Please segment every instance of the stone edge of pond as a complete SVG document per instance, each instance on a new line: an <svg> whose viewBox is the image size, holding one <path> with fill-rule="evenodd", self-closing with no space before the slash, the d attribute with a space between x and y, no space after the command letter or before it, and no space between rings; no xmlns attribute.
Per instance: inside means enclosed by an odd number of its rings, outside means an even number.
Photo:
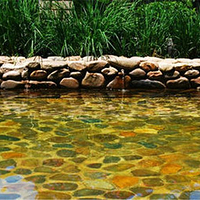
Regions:
<svg viewBox="0 0 200 200"><path fill-rule="evenodd" d="M176 59L168 58L165 59L156 57L138 57L134 56L129 58L121 56L110 55L106 55L98 58L91 56L87 56L82 58L79 56L62 57L58 56L52 56L45 58L38 56L29 58L21 57L16 57L0 56L0 88L5 90L12 89L52 89L62 88L69 89L77 89L81 88L88 89L96 88L101 89L151 89L156 90L171 89L175 89L179 90L192 88L200 90L200 59L196 58L194 59L180 58Z"/></svg>

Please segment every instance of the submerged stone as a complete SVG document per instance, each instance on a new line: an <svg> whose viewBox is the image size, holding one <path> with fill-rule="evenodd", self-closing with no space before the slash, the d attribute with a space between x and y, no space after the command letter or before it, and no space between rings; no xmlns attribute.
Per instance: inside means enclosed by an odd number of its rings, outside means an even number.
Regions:
<svg viewBox="0 0 200 200"><path fill-rule="evenodd" d="M69 174L65 174L59 173L61 174L56 174L49 178L53 180L68 181L81 181L81 177L79 175Z"/></svg>
<svg viewBox="0 0 200 200"><path fill-rule="evenodd" d="M78 185L74 183L67 183L58 182L54 183L44 184L43 187L50 190L66 191L70 191L75 190L78 188Z"/></svg>
<svg viewBox="0 0 200 200"><path fill-rule="evenodd" d="M130 189L136 196L141 197L145 197L149 195L153 192L153 189L152 188L142 187L133 187L135 188L130 188Z"/></svg>
<svg viewBox="0 0 200 200"><path fill-rule="evenodd" d="M150 176L157 176L160 174L158 173L157 172L145 169L136 169L130 172L135 176L143 177Z"/></svg>
<svg viewBox="0 0 200 200"><path fill-rule="evenodd" d="M116 186L120 188L124 188L132 186L138 183L139 182L139 178L131 176L115 176L112 180L112 181Z"/></svg>
<svg viewBox="0 0 200 200"><path fill-rule="evenodd" d="M23 177L21 176L15 175L17 176L10 176L6 178L5 179L7 183L15 183L21 180Z"/></svg>
<svg viewBox="0 0 200 200"><path fill-rule="evenodd" d="M10 171L4 170L0 170L0 177L2 175L6 175L4 174L10 173Z"/></svg>
<svg viewBox="0 0 200 200"><path fill-rule="evenodd" d="M20 139L16 137L9 136L5 135L0 135L0 140L14 141L19 141Z"/></svg>
<svg viewBox="0 0 200 200"><path fill-rule="evenodd" d="M21 168L19 168L15 170L14 173L23 175L27 175L32 173L33 172L29 169Z"/></svg>
<svg viewBox="0 0 200 200"><path fill-rule="evenodd" d="M106 156L103 161L103 163L116 163L120 161L121 160L120 157L114 156Z"/></svg>
<svg viewBox="0 0 200 200"><path fill-rule="evenodd" d="M17 164L15 160L11 159L7 159L7 160L0 161L0 168L6 168L10 166L16 166Z"/></svg>
<svg viewBox="0 0 200 200"><path fill-rule="evenodd" d="M177 200L176 196L175 196L172 194L153 194L152 196L151 194L150 200L160 199L171 200Z"/></svg>
<svg viewBox="0 0 200 200"><path fill-rule="evenodd" d="M112 199L131 199L135 196L134 193L126 191L113 191L111 192L107 192L104 196L105 198Z"/></svg>
<svg viewBox="0 0 200 200"><path fill-rule="evenodd" d="M48 200L46 199L51 200L56 200L54 199L62 200L60 199L64 200L71 199L71 196L70 195L65 193L60 193L59 191L59 193L47 191L48 192L44 191L45 192L41 191L43 192L38 192L37 196L36 197L37 200L41 199L40 200L44 199L42 200Z"/></svg>
<svg viewBox="0 0 200 200"><path fill-rule="evenodd" d="M52 168L44 166L38 166L40 167L36 167L34 170L34 172L48 173L55 173L56 170Z"/></svg>
<svg viewBox="0 0 200 200"><path fill-rule="evenodd" d="M102 168L108 171L118 172L119 171L124 171L129 169L135 166L136 165L130 164L115 164Z"/></svg>
<svg viewBox="0 0 200 200"><path fill-rule="evenodd" d="M179 195L179 199L182 199L180 200L185 199L196 200L200 199L200 190L195 190L197 191L186 191L182 192L180 196Z"/></svg>
<svg viewBox="0 0 200 200"><path fill-rule="evenodd" d="M118 143L104 143L104 147L110 149L117 149L122 147L122 144Z"/></svg>
<svg viewBox="0 0 200 200"><path fill-rule="evenodd" d="M112 141L113 142L115 140L119 138L115 135L107 134L97 134L99 135L95 135L91 136L91 139L97 142L106 142L109 141L107 142Z"/></svg>
<svg viewBox="0 0 200 200"><path fill-rule="evenodd" d="M41 183L45 182L46 179L44 175L36 175L34 176L26 177L25 179L32 182L37 183Z"/></svg>
<svg viewBox="0 0 200 200"><path fill-rule="evenodd" d="M54 146L52 147L61 148L73 148L74 146L70 144L55 144L51 146Z"/></svg>
<svg viewBox="0 0 200 200"><path fill-rule="evenodd" d="M95 194L95 196L104 194L104 191L101 190L85 188L85 189L76 190L74 193L75 198L76 197L89 196L94 196Z"/></svg>
<svg viewBox="0 0 200 200"><path fill-rule="evenodd" d="M57 153L56 154L61 157L75 157L76 156L76 152L71 150L64 149L57 151Z"/></svg>
<svg viewBox="0 0 200 200"><path fill-rule="evenodd" d="M51 158L53 159L48 159L43 161L43 165L51 166L55 167L59 167L65 163L64 159L58 159L54 158L56 159Z"/></svg>
<svg viewBox="0 0 200 200"><path fill-rule="evenodd" d="M126 156L121 156L125 159L124 160L128 161L133 160L137 160L142 159L142 156L136 155L130 155Z"/></svg>
<svg viewBox="0 0 200 200"><path fill-rule="evenodd" d="M100 172L96 172L92 171L90 172L86 172L85 171L84 176L91 178L89 179L105 179L108 175L109 177L110 173Z"/></svg>
<svg viewBox="0 0 200 200"><path fill-rule="evenodd" d="M90 180L84 181L84 184L89 188L96 189L111 190L115 188L112 184L109 183L104 180L100 179L98 181L98 179L96 180Z"/></svg>
<svg viewBox="0 0 200 200"><path fill-rule="evenodd" d="M96 168L97 169L101 167L103 165L100 163L91 163L93 164L88 164L87 167L92 168Z"/></svg>
<svg viewBox="0 0 200 200"><path fill-rule="evenodd" d="M164 185L163 180L159 178L146 178L142 180L145 186L149 187L153 187L162 186Z"/></svg>
<svg viewBox="0 0 200 200"><path fill-rule="evenodd" d="M0 152L8 151L12 150L8 147L0 147Z"/></svg>

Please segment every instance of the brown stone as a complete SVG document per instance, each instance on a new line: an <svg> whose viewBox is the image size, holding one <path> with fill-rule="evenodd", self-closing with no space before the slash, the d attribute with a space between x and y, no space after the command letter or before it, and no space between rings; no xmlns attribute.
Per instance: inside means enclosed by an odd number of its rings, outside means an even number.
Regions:
<svg viewBox="0 0 200 200"><path fill-rule="evenodd" d="M63 68L64 69L59 69L55 71L54 71L48 75L47 79L50 80L58 81L65 77L68 77L70 73L69 69Z"/></svg>
<svg viewBox="0 0 200 200"><path fill-rule="evenodd" d="M166 80L172 80L180 78L180 73L177 71L175 71L171 74L165 74L164 77Z"/></svg>
<svg viewBox="0 0 200 200"><path fill-rule="evenodd" d="M159 69L162 73L167 74L173 74L174 70L175 70L173 64L169 62L161 61L163 62L159 62L158 66L159 64Z"/></svg>
<svg viewBox="0 0 200 200"><path fill-rule="evenodd" d="M96 88L103 87L105 82L105 80L104 76L100 73L91 73L87 72L83 80L82 81L82 86L85 87Z"/></svg>
<svg viewBox="0 0 200 200"><path fill-rule="evenodd" d="M110 66L107 68L105 68L101 70L101 73L108 76L116 75L118 72L119 71L115 68Z"/></svg>
<svg viewBox="0 0 200 200"><path fill-rule="evenodd" d="M27 61L27 60L23 63L21 64L23 64L25 68L32 70L36 70L40 69L40 62L36 61Z"/></svg>
<svg viewBox="0 0 200 200"><path fill-rule="evenodd" d="M29 81L27 82L25 87L28 88L32 89L47 88L56 88L57 86L57 84L51 81Z"/></svg>
<svg viewBox="0 0 200 200"><path fill-rule="evenodd" d="M70 61L72 62L68 62L68 65L71 70L76 71L82 71L86 69L86 65L85 62L81 61Z"/></svg>
<svg viewBox="0 0 200 200"><path fill-rule="evenodd" d="M163 75L161 71L150 71L150 73L149 71L147 75L150 80L154 80L163 81Z"/></svg>
<svg viewBox="0 0 200 200"><path fill-rule="evenodd" d="M171 89L186 89L190 88L190 84L188 79L184 77L180 77L179 79L171 80L167 81L166 86Z"/></svg>
<svg viewBox="0 0 200 200"><path fill-rule="evenodd" d="M192 69L193 70L189 70L184 73L184 76L190 79L193 78L195 78L199 76L200 72L198 70Z"/></svg>
<svg viewBox="0 0 200 200"><path fill-rule="evenodd" d="M64 60L69 61L78 61L82 58L79 56L68 56L70 57L65 57Z"/></svg>
<svg viewBox="0 0 200 200"><path fill-rule="evenodd" d="M45 80L47 76L47 72L44 70L37 70L33 71L30 75L30 79L33 80L39 80L37 81L41 80L39 81L44 80Z"/></svg>
<svg viewBox="0 0 200 200"><path fill-rule="evenodd" d="M133 70L128 74L134 79L142 79L146 77L146 72L142 69L138 68Z"/></svg>
<svg viewBox="0 0 200 200"><path fill-rule="evenodd" d="M68 62L66 61L58 61L44 60L41 64L41 69L44 70L48 70L52 71L60 68L66 68L68 66Z"/></svg>
<svg viewBox="0 0 200 200"><path fill-rule="evenodd" d="M10 57L6 56L0 56L0 66L4 64L5 63L12 62L12 59Z"/></svg>
<svg viewBox="0 0 200 200"><path fill-rule="evenodd" d="M79 87L79 82L75 79L71 77L69 78L63 78L60 82L60 84L62 87L75 89Z"/></svg>
<svg viewBox="0 0 200 200"><path fill-rule="evenodd" d="M131 87L134 88L149 89L165 89L166 87L162 82L155 80L143 79L145 80L132 80L131 83Z"/></svg>
<svg viewBox="0 0 200 200"><path fill-rule="evenodd" d="M2 78L5 80L11 80L20 81L21 79L21 75L20 71L16 70L11 70L13 71L9 71L3 74Z"/></svg>
<svg viewBox="0 0 200 200"><path fill-rule="evenodd" d="M182 72L186 72L188 70L192 69L192 65L187 63L178 63L174 64L174 67L176 71Z"/></svg>
<svg viewBox="0 0 200 200"><path fill-rule="evenodd" d="M75 71L70 73L70 77L74 78L78 80L80 80L82 78L83 74L82 73L78 71Z"/></svg>
<svg viewBox="0 0 200 200"><path fill-rule="evenodd" d="M155 71L158 70L158 63L154 62L150 62L146 61L145 62L141 62L139 65L140 68L147 72L151 71Z"/></svg>
<svg viewBox="0 0 200 200"><path fill-rule="evenodd" d="M108 63L107 61L102 61L104 60L100 61L96 60L98 61L91 61L86 63L86 67L89 72L97 72L103 69Z"/></svg>
<svg viewBox="0 0 200 200"><path fill-rule="evenodd" d="M18 81L10 80L6 80L8 81L3 81L1 84L1 88L4 89L20 89L24 88L25 84L26 83Z"/></svg>
<svg viewBox="0 0 200 200"><path fill-rule="evenodd" d="M192 87L199 87L200 85L200 77L199 77L195 79L191 79L191 81L190 79Z"/></svg>
<svg viewBox="0 0 200 200"><path fill-rule="evenodd" d="M130 76L126 75L125 77L117 76L116 76L114 80L107 84L109 85L105 86L108 88L115 89L123 89L129 87L129 84L131 80Z"/></svg>

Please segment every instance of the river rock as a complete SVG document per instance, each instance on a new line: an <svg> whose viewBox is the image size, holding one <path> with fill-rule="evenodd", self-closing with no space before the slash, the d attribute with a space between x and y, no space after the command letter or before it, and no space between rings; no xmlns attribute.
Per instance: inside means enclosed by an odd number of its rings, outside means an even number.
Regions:
<svg viewBox="0 0 200 200"><path fill-rule="evenodd" d="M93 56L86 56L80 59L85 62L95 61L97 58L96 58Z"/></svg>
<svg viewBox="0 0 200 200"><path fill-rule="evenodd" d="M75 89L79 87L79 82L75 79L71 77L69 78L64 78L60 81L60 85L63 87L68 88Z"/></svg>
<svg viewBox="0 0 200 200"><path fill-rule="evenodd" d="M7 56L0 56L0 66L4 64L5 63L9 63L13 62L11 58Z"/></svg>
<svg viewBox="0 0 200 200"><path fill-rule="evenodd" d="M147 56L143 58L144 61L151 62L161 62L164 60L162 58L154 57Z"/></svg>
<svg viewBox="0 0 200 200"><path fill-rule="evenodd" d="M64 59L64 57L58 56L51 56L47 57L48 60L57 61L63 61Z"/></svg>
<svg viewBox="0 0 200 200"><path fill-rule="evenodd" d="M46 59L48 60L43 60L43 62L41 64L41 69L43 70L47 70L51 71L61 68L67 68L68 64L68 62L66 61L53 61Z"/></svg>
<svg viewBox="0 0 200 200"><path fill-rule="evenodd" d="M98 61L91 61L86 63L86 67L89 72L97 72L101 70L105 67L106 67L107 64L108 66L108 62L106 61L102 61L104 60L100 61L96 60Z"/></svg>
<svg viewBox="0 0 200 200"><path fill-rule="evenodd" d="M47 79L50 80L54 81L58 81L65 77L68 77L70 73L69 69L63 68L64 69L59 69L54 71L48 75Z"/></svg>
<svg viewBox="0 0 200 200"><path fill-rule="evenodd" d="M167 87L162 83L162 82L154 80L144 79L146 80L132 80L131 83L131 87L134 88L149 89L163 89Z"/></svg>
<svg viewBox="0 0 200 200"><path fill-rule="evenodd" d="M144 79L146 77L146 73L143 69L139 68L133 70L128 74L134 79Z"/></svg>
<svg viewBox="0 0 200 200"><path fill-rule="evenodd" d="M159 64L159 70L164 74L168 74L169 75L173 74L173 73L175 69L174 70L174 65L169 62L166 62L162 61L164 62L159 62L158 66Z"/></svg>
<svg viewBox="0 0 200 200"><path fill-rule="evenodd" d="M80 71L80 72L85 70L86 69L86 65L85 62L81 61L70 61L69 63L68 61L68 65L70 69L70 70L75 71Z"/></svg>
<svg viewBox="0 0 200 200"><path fill-rule="evenodd" d="M198 70L192 69L187 71L184 73L184 76L189 79L198 77L200 73Z"/></svg>
<svg viewBox="0 0 200 200"><path fill-rule="evenodd" d="M83 73L78 71L75 71L70 73L70 77L74 78L80 81L82 79L83 75Z"/></svg>
<svg viewBox="0 0 200 200"><path fill-rule="evenodd" d="M24 87L31 89L47 88L56 88L57 86L57 84L51 81L28 81L27 83L26 81L26 86Z"/></svg>
<svg viewBox="0 0 200 200"><path fill-rule="evenodd" d="M69 57L65 57L64 60L67 61L77 61L81 60L81 57L79 56L67 56Z"/></svg>
<svg viewBox="0 0 200 200"><path fill-rule="evenodd" d="M180 77L180 78L173 80L166 81L168 82L166 84L167 88L174 89L186 89L190 88L190 84L188 79L185 77Z"/></svg>
<svg viewBox="0 0 200 200"><path fill-rule="evenodd" d="M163 77L164 79L162 72L158 70L159 71L152 71L148 72L147 76L148 78L148 79L152 80L163 81Z"/></svg>
<svg viewBox="0 0 200 200"><path fill-rule="evenodd" d="M36 80L41 81L46 79L47 77L47 72L44 70L37 70L33 71L30 75L30 79L32 80Z"/></svg>
<svg viewBox="0 0 200 200"><path fill-rule="evenodd" d="M114 80L107 84L109 85L105 86L108 88L115 89L121 89L128 88L129 86L129 84L131 80L130 76L126 75L125 77L116 76Z"/></svg>
<svg viewBox="0 0 200 200"><path fill-rule="evenodd" d="M115 68L110 66L107 68L105 68L101 70L101 73L108 76L112 76L117 74L118 72L119 71Z"/></svg>
<svg viewBox="0 0 200 200"><path fill-rule="evenodd" d="M158 63L154 62L150 62L146 61L145 62L141 62L139 65L139 67L145 71L145 72L154 71L158 70Z"/></svg>
<svg viewBox="0 0 200 200"><path fill-rule="evenodd" d="M1 84L1 88L4 89L23 89L25 85L25 82L16 81L12 80L6 80L8 81L3 81Z"/></svg>
<svg viewBox="0 0 200 200"><path fill-rule="evenodd" d="M197 63L196 59L193 59L193 62L191 64L193 69L200 70L200 60L198 59L197 58L198 62Z"/></svg>
<svg viewBox="0 0 200 200"><path fill-rule="evenodd" d="M39 70L40 68L40 62L38 61L29 61L25 60L22 64L24 67L30 70Z"/></svg>
<svg viewBox="0 0 200 200"><path fill-rule="evenodd" d="M16 70L11 70L13 71L9 71L3 74L2 78L5 80L11 80L20 81L21 79L21 75L20 71Z"/></svg>
<svg viewBox="0 0 200 200"><path fill-rule="evenodd" d="M190 79L192 87L199 87L200 85L200 77L199 77L195 79L191 79L191 81Z"/></svg>
<svg viewBox="0 0 200 200"><path fill-rule="evenodd" d="M100 73L91 73L87 72L83 80L82 81L82 86L85 87L96 88L103 87L105 83L105 79L103 75Z"/></svg>
<svg viewBox="0 0 200 200"><path fill-rule="evenodd" d="M164 77L166 80L172 80L180 78L180 73L177 71L175 71L171 74L165 74Z"/></svg>
<svg viewBox="0 0 200 200"><path fill-rule="evenodd" d="M187 71L188 70L192 69L192 65L188 63L178 63L174 64L174 66L175 70L180 72L180 73L184 72L183 73Z"/></svg>
<svg viewBox="0 0 200 200"><path fill-rule="evenodd" d="M137 57L136 58L134 57L130 58L122 57L113 56L108 59L108 63L112 66L117 67L121 69L129 70L130 71L134 69L138 66L139 66L139 65L141 61L142 60Z"/></svg>

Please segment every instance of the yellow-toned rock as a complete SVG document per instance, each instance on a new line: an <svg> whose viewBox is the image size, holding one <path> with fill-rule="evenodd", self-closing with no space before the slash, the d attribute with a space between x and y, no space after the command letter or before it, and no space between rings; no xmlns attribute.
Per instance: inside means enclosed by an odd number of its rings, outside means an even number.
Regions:
<svg viewBox="0 0 200 200"><path fill-rule="evenodd" d="M162 174L171 174L176 173L182 169L182 167L178 164L168 163L162 167L160 171Z"/></svg>
<svg viewBox="0 0 200 200"><path fill-rule="evenodd" d="M112 181L116 186L120 188L124 188L132 186L138 183L139 179L140 178L129 176L115 176L112 180Z"/></svg>

